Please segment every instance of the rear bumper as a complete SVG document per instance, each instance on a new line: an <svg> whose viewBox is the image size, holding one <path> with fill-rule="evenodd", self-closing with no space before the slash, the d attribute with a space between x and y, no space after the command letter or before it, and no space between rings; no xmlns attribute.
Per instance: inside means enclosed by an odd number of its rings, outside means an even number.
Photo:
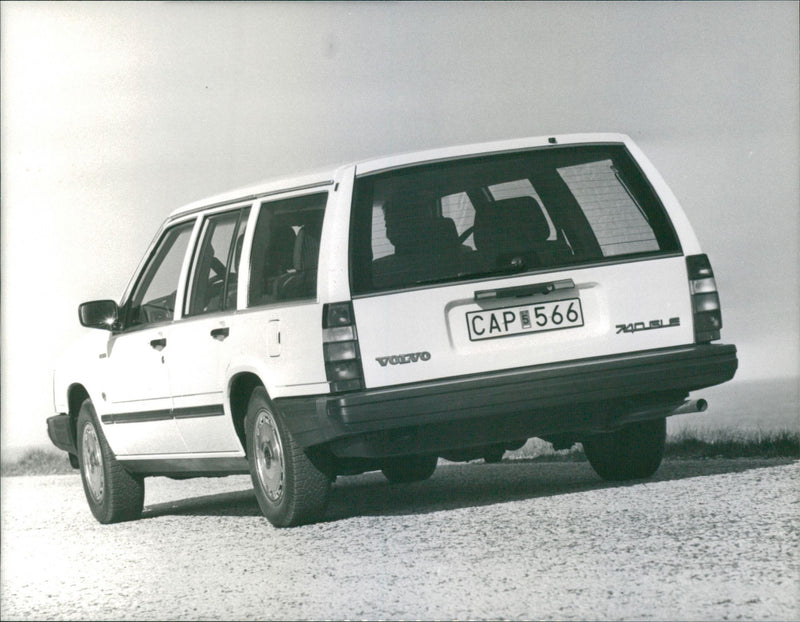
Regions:
<svg viewBox="0 0 800 622"><path fill-rule="evenodd" d="M327 443L335 454L344 457L371 457L450 450L535 436L584 435L615 428L630 421L667 416L682 403L689 392L731 380L738 366L735 345L705 344L686 346L523 368L363 391L350 394L277 399L275 404L283 414L297 442L305 447Z"/></svg>
<svg viewBox="0 0 800 622"><path fill-rule="evenodd" d="M47 419L48 435L51 441L56 447L73 455L77 455L77 450L76 441L72 427L70 423L70 416L67 414L60 414Z"/></svg>

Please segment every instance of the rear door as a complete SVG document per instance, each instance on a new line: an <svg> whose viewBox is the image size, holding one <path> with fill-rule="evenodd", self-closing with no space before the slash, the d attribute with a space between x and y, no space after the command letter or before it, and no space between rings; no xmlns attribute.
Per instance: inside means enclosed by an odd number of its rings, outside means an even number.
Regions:
<svg viewBox="0 0 800 622"><path fill-rule="evenodd" d="M226 209L203 216L197 247L192 259L190 275L181 319L171 326L168 363L171 390L173 395L173 416L190 453L240 451L241 447L230 419L224 416L226 366L230 358L232 319L236 306L242 247L249 214L249 204Z"/></svg>
<svg viewBox="0 0 800 622"><path fill-rule="evenodd" d="M609 144L547 148L512 154L411 167L357 178L352 220L351 253L351 286L366 386L375 387L673 346L693 342L691 307L685 264L679 242L662 204L623 145Z"/></svg>

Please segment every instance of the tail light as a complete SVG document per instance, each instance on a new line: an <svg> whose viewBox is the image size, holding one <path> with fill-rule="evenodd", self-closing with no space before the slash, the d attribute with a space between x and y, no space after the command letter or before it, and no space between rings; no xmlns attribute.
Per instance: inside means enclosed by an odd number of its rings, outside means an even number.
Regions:
<svg viewBox="0 0 800 622"><path fill-rule="evenodd" d="M686 257L687 269L692 300L694 322L695 342L700 343L720 339L720 330L722 326L721 307L713 272L707 255L701 254Z"/></svg>
<svg viewBox="0 0 800 622"><path fill-rule="evenodd" d="M352 304L348 302L325 304L323 308L323 351L327 378L332 392L342 392L362 389L364 385L357 334Z"/></svg>

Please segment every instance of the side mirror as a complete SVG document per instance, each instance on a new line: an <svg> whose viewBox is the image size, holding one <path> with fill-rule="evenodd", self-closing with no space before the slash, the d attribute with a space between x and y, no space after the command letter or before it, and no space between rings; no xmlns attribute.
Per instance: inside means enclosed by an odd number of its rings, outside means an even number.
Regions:
<svg viewBox="0 0 800 622"><path fill-rule="evenodd" d="M119 310L117 303L112 300L101 300L82 303L79 307L79 319L81 324L86 327L107 330L113 330L116 326L118 318Z"/></svg>

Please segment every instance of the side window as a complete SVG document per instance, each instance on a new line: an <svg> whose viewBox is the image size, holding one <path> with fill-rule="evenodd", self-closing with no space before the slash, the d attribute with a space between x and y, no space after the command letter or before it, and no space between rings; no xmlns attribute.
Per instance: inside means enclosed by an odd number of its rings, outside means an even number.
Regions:
<svg viewBox="0 0 800 622"><path fill-rule="evenodd" d="M474 241L472 236L465 233L473 228L475 216L475 210L473 205L466 192L459 193L441 197L441 209L443 217L451 219L455 224L459 237L465 234L468 236L462 241L464 245L473 250L475 249Z"/></svg>
<svg viewBox="0 0 800 622"><path fill-rule="evenodd" d="M659 245L653 229L645 216L644 212L611 160L607 159L558 169L558 173L567 185L582 209L593 230L604 256L609 256L659 250Z"/></svg>
<svg viewBox="0 0 800 622"><path fill-rule="evenodd" d="M127 310L126 323L127 327L173 320L176 294L181 267L184 259L194 222L192 221L171 228L165 231L133 291Z"/></svg>
<svg viewBox="0 0 800 622"><path fill-rule="evenodd" d="M521 197L531 197L537 202L533 204L535 209L541 212L547 222L549 233L546 239L552 241L557 239L556 231L549 213L544 207L544 203L528 179L521 179L513 181L502 183L490 186L489 190L495 202Z"/></svg>
<svg viewBox="0 0 800 622"><path fill-rule="evenodd" d="M258 306L278 302L316 297L317 272L321 230L327 197L327 192L262 203L254 234L251 261L250 283L248 294L248 306Z"/></svg>
<svg viewBox="0 0 800 622"><path fill-rule="evenodd" d="M394 247L389 240L386 231L386 219L384 213L383 205L375 205L372 209L372 225L371 229L372 251L372 258L375 260L391 255L394 251Z"/></svg>
<svg viewBox="0 0 800 622"><path fill-rule="evenodd" d="M236 307L238 268L248 209L210 216L205 220L200 238L200 243L193 263L191 280L185 313L189 316L215 312Z"/></svg>
<svg viewBox="0 0 800 622"><path fill-rule="evenodd" d="M373 285L382 288L408 284L414 285L456 277L468 255L474 251L474 244L469 237L475 210L466 192L442 195L440 189L419 184L391 186L391 179L389 184L377 184L371 209L371 247L369 272ZM466 241L462 244L460 235L466 235Z"/></svg>

